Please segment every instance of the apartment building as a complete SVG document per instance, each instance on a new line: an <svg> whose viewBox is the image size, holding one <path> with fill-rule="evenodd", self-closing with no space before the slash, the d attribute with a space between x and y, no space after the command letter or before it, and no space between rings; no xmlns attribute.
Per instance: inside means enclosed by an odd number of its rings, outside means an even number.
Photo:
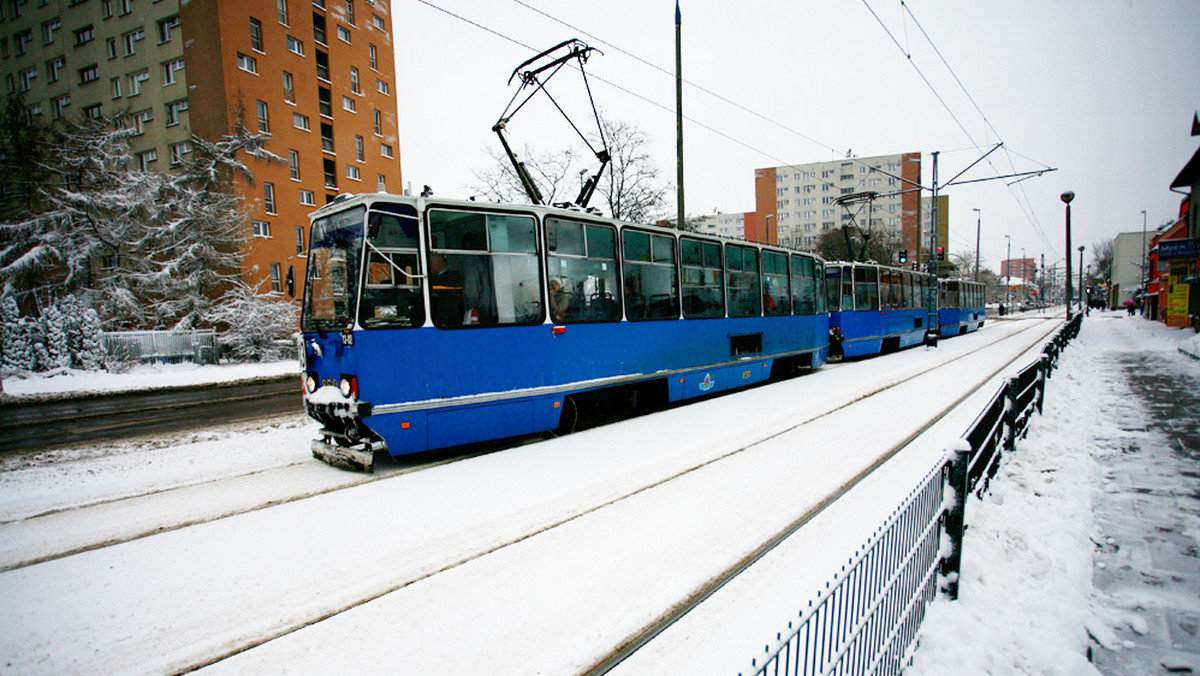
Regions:
<svg viewBox="0 0 1200 676"><path fill-rule="evenodd" d="M741 239L753 241L752 234L753 225L756 214L752 212L744 213L718 213L701 216L695 219L694 224L696 232L734 239Z"/></svg>
<svg viewBox="0 0 1200 676"><path fill-rule="evenodd" d="M52 119L68 116L111 117L126 113L137 134L130 144L137 160L144 169L168 171L192 153L192 136L214 140L231 132L240 117L249 129L270 135L267 150L286 161L277 165L246 157L255 184L236 186L250 211L244 277L253 284L267 279L270 289L301 293L309 212L343 193L400 190L400 172L390 0L1 0L0 5L0 70L7 93L21 93L31 115Z"/></svg>
<svg viewBox="0 0 1200 676"><path fill-rule="evenodd" d="M911 250L915 247L919 213L920 153L857 158L755 169L756 216L753 230L754 240L812 251L823 233L849 223L852 217L864 228L869 221L874 231L888 230L897 233ZM837 203L837 199L846 195L871 192L876 194L867 207L846 209Z"/></svg>

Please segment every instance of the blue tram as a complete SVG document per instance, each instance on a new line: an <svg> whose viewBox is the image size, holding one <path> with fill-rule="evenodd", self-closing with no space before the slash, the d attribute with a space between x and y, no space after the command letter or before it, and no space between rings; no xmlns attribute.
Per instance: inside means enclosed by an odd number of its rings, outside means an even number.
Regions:
<svg viewBox="0 0 1200 676"><path fill-rule="evenodd" d="M827 303L830 314L830 352L832 356L859 357L891 352L923 342L928 332L936 329L936 283L933 275L868 263L829 262L826 266L826 283Z"/></svg>
<svg viewBox="0 0 1200 676"><path fill-rule="evenodd" d="M984 285L978 282L955 279L941 279L939 283L939 307L938 316L941 337L949 337L963 334L977 330L983 326L985 320Z"/></svg>
<svg viewBox="0 0 1200 676"><path fill-rule="evenodd" d="M825 267L818 257L775 248L611 220L572 209L373 194L342 198L313 213L302 316L307 412L324 425L313 454L334 465L370 471L376 448L398 455L508 437L571 429L591 411L636 410L647 403L666 404L757 383L823 365L828 355L829 318L825 305Z"/></svg>

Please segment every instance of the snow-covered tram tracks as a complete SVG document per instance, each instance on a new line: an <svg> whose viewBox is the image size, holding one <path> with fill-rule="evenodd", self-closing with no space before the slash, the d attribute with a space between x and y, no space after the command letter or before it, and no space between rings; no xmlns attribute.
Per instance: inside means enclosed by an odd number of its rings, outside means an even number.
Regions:
<svg viewBox="0 0 1200 676"><path fill-rule="evenodd" d="M361 484L330 489L310 498L278 504L9 571L0 575L0 594L10 601L3 613L7 625L18 629L0 638L0 655L13 664L55 671L77 671L102 666L108 671L168 672L189 670L204 665L238 667L258 655L296 649L296 637L349 621L341 619L389 601L398 591L416 595L521 550L663 493L672 492L751 450L802 436L804 426L838 412L849 416L852 403L867 400L1007 337L1016 327L980 339L943 342L944 350L893 362L888 357L856 370L858 382L836 377L852 364L795 380L808 393L765 414L761 403L785 392L776 387L745 393L751 422L681 430L670 425L679 416L694 421L697 407L737 408L734 397L706 402L540 444ZM615 627L627 641L644 630L646 617L660 616L660 606L646 606ZM613 645L606 636L585 663L604 658ZM407 632L424 621L395 619ZM611 557L615 551L597 551L594 556ZM691 592L690 573L681 579ZM393 628L365 635L390 635Z"/></svg>

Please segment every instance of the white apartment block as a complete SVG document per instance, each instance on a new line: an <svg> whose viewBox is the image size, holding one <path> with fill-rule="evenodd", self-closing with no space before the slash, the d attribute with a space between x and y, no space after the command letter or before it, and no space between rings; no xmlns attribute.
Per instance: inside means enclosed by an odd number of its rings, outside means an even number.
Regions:
<svg viewBox="0 0 1200 676"><path fill-rule="evenodd" d="M746 224L748 215L752 218L754 214L740 213L717 213L699 217L693 221L696 228L696 232L733 239L747 239Z"/></svg>

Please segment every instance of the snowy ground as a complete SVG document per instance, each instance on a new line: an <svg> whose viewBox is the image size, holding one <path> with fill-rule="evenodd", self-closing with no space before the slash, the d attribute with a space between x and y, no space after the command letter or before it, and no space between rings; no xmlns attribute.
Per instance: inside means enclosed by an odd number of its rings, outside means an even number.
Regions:
<svg viewBox="0 0 1200 676"><path fill-rule="evenodd" d="M801 508L806 496L795 485L770 488L776 475L836 476L862 447L902 432L917 411L906 405L959 380L923 380L880 409L889 411L872 430L836 418L790 442L785 434L748 458L718 460L729 440L776 429L894 381L907 379L933 360L962 356L956 368L982 370L1000 357L963 355L1022 321L995 322L978 334L876 360L840 365L803 378L560 439L295 500L296 496L351 484L359 478L310 461L306 445L315 430L298 415L258 430L240 427L57 455L54 461L0 473L0 562L27 561L99 540L100 548L0 573L0 672L160 672L255 636L267 637L366 589L378 599L212 666L222 673L366 671L480 673L478 655L497 651L488 673L571 673L573 649L652 609L654 599L683 593L705 557L690 552L734 549L769 526L745 521L749 502L777 512ZM1200 369L1174 349L1183 335L1146 322L1093 315L1049 385L1046 413L1004 468L989 497L969 504L961 601L936 603L926 624L914 674L1096 673L1087 661L1087 626L1111 655L1131 655L1141 643L1172 641L1150 615L1164 600L1093 590L1093 558L1106 554L1096 543L1136 538L1139 521L1107 531L1097 499L1124 495L1121 470L1106 474L1101 458L1117 436L1111 412L1131 399L1117 384L1118 362L1093 357L1116 346ZM879 510L907 489L880 474L792 542L792 561L768 561L617 668L618 673L737 673L778 629L775 617L792 613L846 553L881 521ZM920 477L983 405L966 416L949 416L925 444L899 456L887 476ZM488 556L488 575L465 552L522 531L540 532L548 519L562 524ZM626 500L623 495L699 462L712 467ZM1196 543L1195 504L1173 515L1173 532ZM172 519L171 532L104 547L113 532L140 533ZM567 642L543 625L538 613L560 606L552 624L578 623ZM1132 566L1131 579L1161 572L1134 556L1107 567ZM1198 647L1185 639L1166 659L1185 660ZM1192 576L1189 612L1196 615L1196 579ZM1143 448L1160 432L1146 430ZM435 638L442 649L420 649Z"/></svg>
<svg viewBox="0 0 1200 676"><path fill-rule="evenodd" d="M110 392L141 390L230 381L289 374L299 374L300 366L295 360L277 362L242 364L201 365L189 363L169 364L152 364L136 366L124 373L110 373L99 371L80 371L65 369L49 377L34 375L26 377L11 377L3 379L3 393L17 398L56 394Z"/></svg>

